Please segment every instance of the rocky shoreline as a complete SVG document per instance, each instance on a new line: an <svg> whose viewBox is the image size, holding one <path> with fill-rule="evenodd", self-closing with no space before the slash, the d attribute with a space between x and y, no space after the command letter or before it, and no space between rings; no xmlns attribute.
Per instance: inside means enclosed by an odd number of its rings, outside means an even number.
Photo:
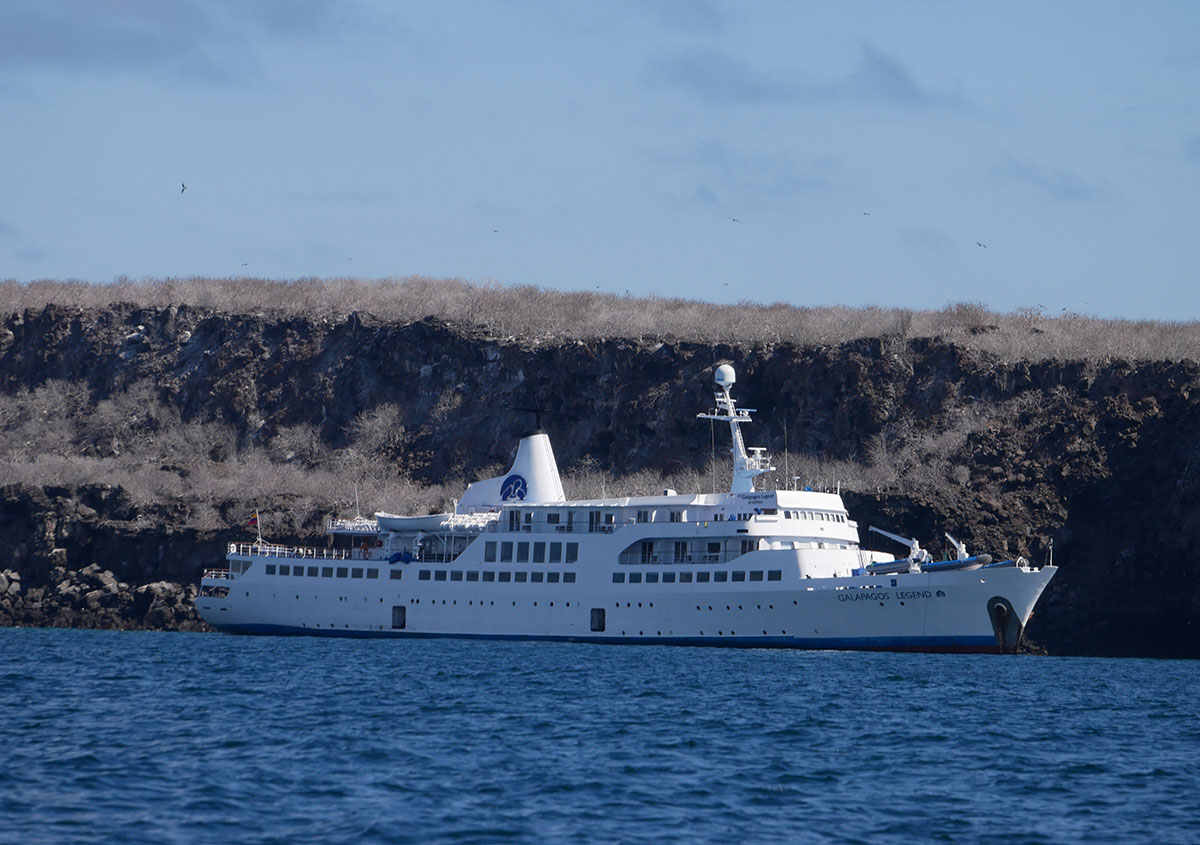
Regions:
<svg viewBox="0 0 1200 845"><path fill-rule="evenodd" d="M197 585L182 585L167 581L157 581L135 587L118 580L112 572L92 563L80 570L68 570L60 566L51 569L49 585L24 588L20 574L13 570L0 571L0 626L47 627L122 630L201 631L213 630L195 613L193 602L198 590Z"/></svg>

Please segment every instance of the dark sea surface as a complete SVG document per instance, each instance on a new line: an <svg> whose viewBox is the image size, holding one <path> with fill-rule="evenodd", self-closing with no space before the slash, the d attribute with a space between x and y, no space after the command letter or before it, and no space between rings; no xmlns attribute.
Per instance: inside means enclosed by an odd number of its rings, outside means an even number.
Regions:
<svg viewBox="0 0 1200 845"><path fill-rule="evenodd" d="M353 640L0 628L0 842L480 842L497 841L808 842L1200 842L1200 662L743 650L447 640Z"/></svg>

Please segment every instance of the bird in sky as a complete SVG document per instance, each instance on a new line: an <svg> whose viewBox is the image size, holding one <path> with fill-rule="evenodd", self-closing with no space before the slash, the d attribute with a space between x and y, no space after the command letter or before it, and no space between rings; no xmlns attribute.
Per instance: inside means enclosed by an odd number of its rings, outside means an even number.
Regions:
<svg viewBox="0 0 1200 845"><path fill-rule="evenodd" d="M977 246L984 248L988 248L987 245L977 241Z"/></svg>
<svg viewBox="0 0 1200 845"><path fill-rule="evenodd" d="M181 183L181 194L186 191L187 187L185 183Z"/></svg>
<svg viewBox="0 0 1200 845"><path fill-rule="evenodd" d="M240 265L244 267L248 266L248 262L244 262Z"/></svg>
<svg viewBox="0 0 1200 845"><path fill-rule="evenodd" d="M863 216L870 216L870 212L866 211L862 212Z"/></svg>
<svg viewBox="0 0 1200 845"><path fill-rule="evenodd" d="M731 216L729 218L732 222L737 223L741 223L740 219Z"/></svg>

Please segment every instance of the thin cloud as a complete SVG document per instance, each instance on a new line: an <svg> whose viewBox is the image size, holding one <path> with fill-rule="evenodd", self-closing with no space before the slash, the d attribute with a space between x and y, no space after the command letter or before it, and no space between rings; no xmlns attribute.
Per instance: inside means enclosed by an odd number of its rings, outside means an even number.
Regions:
<svg viewBox="0 0 1200 845"><path fill-rule="evenodd" d="M703 177L674 201L683 206L699 205L709 207L724 205L748 209L789 204L799 196L825 191L833 187L828 173L834 166L826 161L799 163L789 154L736 149L720 141L707 139L682 152L657 152L653 156L658 164L693 176L698 173Z"/></svg>
<svg viewBox="0 0 1200 845"><path fill-rule="evenodd" d="M0 219L0 242L11 242L17 240L19 236L19 232L16 227L4 220Z"/></svg>
<svg viewBox="0 0 1200 845"><path fill-rule="evenodd" d="M1085 180L1078 175L1068 170L1044 167L1027 161L1011 161L991 168L992 177L1003 183L1029 186L1058 201L1073 203L1095 202L1110 199L1113 193L1107 186Z"/></svg>
<svg viewBox="0 0 1200 845"><path fill-rule="evenodd" d="M125 0L119 3L90 0L7 0L0 8L0 72L26 70L92 74L162 74L177 80L204 83L224 83L257 72L258 64L252 44L257 40L313 39L335 37L355 24L355 6L330 0L245 0L241 2L205 2L201 0Z"/></svg>
<svg viewBox="0 0 1200 845"><path fill-rule="evenodd" d="M777 104L795 101L800 91L789 74L762 70L723 50L715 48L693 47L653 58L644 66L642 76L647 83L678 90L693 98L711 105Z"/></svg>
<svg viewBox="0 0 1200 845"><path fill-rule="evenodd" d="M652 58L643 67L642 78L646 83L678 91L701 102L716 106L789 104L803 106L836 104L882 106L904 110L943 110L966 111L971 108L960 96L931 90L921 85L907 68L896 58L868 44L861 44L861 57L843 77L816 81L795 70L764 69L717 47L694 47L674 51Z"/></svg>

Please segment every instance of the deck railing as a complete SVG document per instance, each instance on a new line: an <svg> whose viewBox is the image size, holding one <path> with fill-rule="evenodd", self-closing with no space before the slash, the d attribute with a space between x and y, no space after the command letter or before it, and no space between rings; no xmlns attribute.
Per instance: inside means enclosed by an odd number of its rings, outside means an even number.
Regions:
<svg viewBox="0 0 1200 845"><path fill-rule="evenodd" d="M371 549L365 553L360 549L305 547L293 547L273 544L251 543L229 543L228 555L262 557L340 560L374 560Z"/></svg>

